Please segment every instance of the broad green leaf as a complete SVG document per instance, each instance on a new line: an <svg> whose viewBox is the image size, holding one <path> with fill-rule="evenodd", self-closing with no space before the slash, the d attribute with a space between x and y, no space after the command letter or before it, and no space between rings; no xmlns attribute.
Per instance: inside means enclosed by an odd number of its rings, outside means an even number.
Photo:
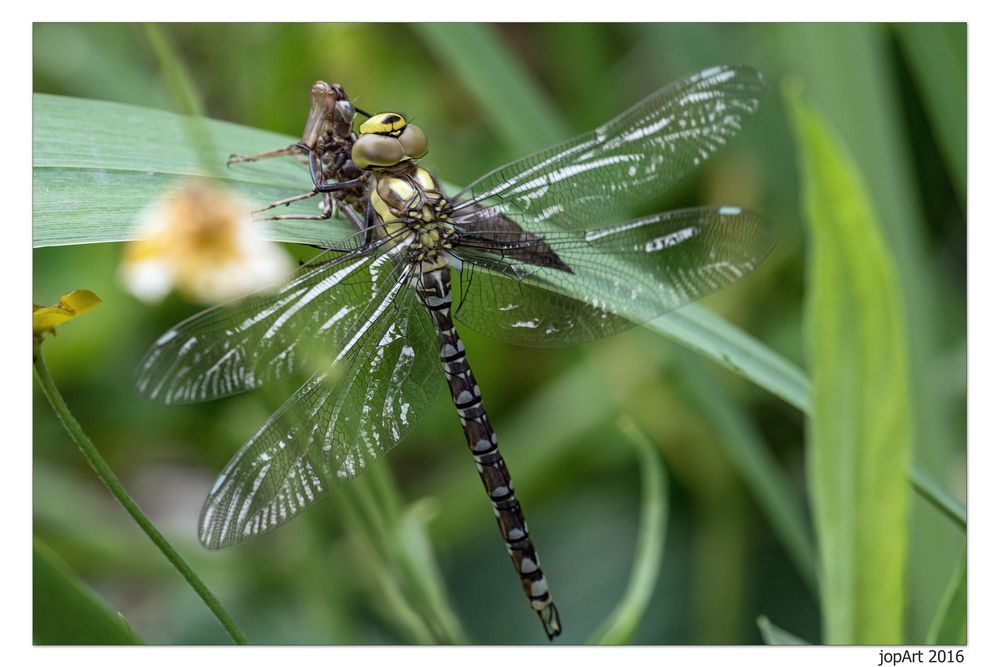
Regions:
<svg viewBox="0 0 1000 667"><path fill-rule="evenodd" d="M202 166L201 147L194 144L188 126L192 119L172 113L121 104L35 94L34 133L34 246L123 241L134 238L133 223L147 204L182 177L213 176L213 171ZM801 370L737 328L699 306L690 306L650 322L652 329L712 359L804 410L808 407L808 385ZM233 166L223 172L225 183L239 189L257 206L302 191L308 179L303 167L288 159ZM219 150L215 161L222 166L230 152L254 153L290 144L294 138L203 118L203 127ZM347 230L345 221L280 221L271 224L270 239L292 242L320 242L342 236ZM156 136L156 145L137 151L134 138L140 136Z"/></svg>
<svg viewBox="0 0 1000 667"><path fill-rule="evenodd" d="M224 167L230 153L254 153L294 144L296 138L207 119L195 119L168 112L122 104L38 94L34 96L33 133L33 242L35 247L130 240L136 236L132 226L144 208L166 189L189 177L216 177L245 195L253 206L307 191L309 180L305 167L288 158ZM275 241L316 242L342 237L349 229L343 220L325 221L282 221L268 224L266 235ZM205 159L206 147L197 143L192 137L209 137L212 154ZM310 210L308 204L294 210Z"/></svg>
<svg viewBox="0 0 1000 667"><path fill-rule="evenodd" d="M814 409L807 428L808 477L820 553L820 585L825 643L896 643L902 642L908 513L908 470L910 461L912 434L907 342L898 277L860 173L850 155L825 121L791 84L784 90L798 145L804 212L812 240L808 265L806 348L810 359L814 388Z"/></svg>
<svg viewBox="0 0 1000 667"><path fill-rule="evenodd" d="M631 419L623 417L619 421L619 427L637 449L641 478L641 502L638 535L633 567L624 596L587 642L593 644L625 644L631 640L649 604L661 566L668 522L669 498L668 480L663 462L657 447L649 438Z"/></svg>
<svg viewBox="0 0 1000 667"><path fill-rule="evenodd" d="M37 645L106 645L137 644L141 643L120 613L115 613L92 589L79 579L53 551L36 538L33 547L33 642Z"/></svg>
<svg viewBox="0 0 1000 667"><path fill-rule="evenodd" d="M787 631L773 624L768 617L762 615L757 617L757 624L763 640L765 644L774 646L789 645L809 645L807 642Z"/></svg>
<svg viewBox="0 0 1000 667"><path fill-rule="evenodd" d="M966 48L966 25L962 23L914 23L895 25L899 35L925 107L928 111L932 128L945 159L954 186L963 202L966 194L967 95Z"/></svg>
<svg viewBox="0 0 1000 667"><path fill-rule="evenodd" d="M967 555L964 549L958 559L951 579L933 619L927 639L927 643L932 645L949 644L959 645L967 643L967 614L966 610L967 586Z"/></svg>

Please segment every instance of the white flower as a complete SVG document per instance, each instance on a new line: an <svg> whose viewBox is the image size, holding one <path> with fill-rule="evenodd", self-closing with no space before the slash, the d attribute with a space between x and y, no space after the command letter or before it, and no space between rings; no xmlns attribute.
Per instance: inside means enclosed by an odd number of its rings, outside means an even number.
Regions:
<svg viewBox="0 0 1000 667"><path fill-rule="evenodd" d="M138 298L148 302L161 300L173 287L191 299L205 303L218 303L281 284L292 270L292 260L279 246L262 238L259 221L252 220L249 206L229 191L208 182L192 181L167 192L144 213L139 222L138 240L127 246L119 273L127 289Z"/></svg>

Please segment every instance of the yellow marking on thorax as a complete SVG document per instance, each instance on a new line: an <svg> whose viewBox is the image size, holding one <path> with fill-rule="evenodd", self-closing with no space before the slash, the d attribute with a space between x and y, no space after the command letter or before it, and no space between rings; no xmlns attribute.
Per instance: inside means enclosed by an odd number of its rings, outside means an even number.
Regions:
<svg viewBox="0 0 1000 667"><path fill-rule="evenodd" d="M377 188L371 190L370 200L375 212L382 222L391 222L399 219L392 213L392 212L387 204L378 193Z"/></svg>
<svg viewBox="0 0 1000 667"><path fill-rule="evenodd" d="M437 185L432 174L425 169L419 166L414 169L414 178L423 190L437 190Z"/></svg>

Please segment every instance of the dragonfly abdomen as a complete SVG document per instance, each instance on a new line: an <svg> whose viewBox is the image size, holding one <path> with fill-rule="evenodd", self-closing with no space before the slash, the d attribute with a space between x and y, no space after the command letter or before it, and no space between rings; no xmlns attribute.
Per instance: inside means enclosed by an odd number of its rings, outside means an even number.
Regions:
<svg viewBox="0 0 1000 667"><path fill-rule="evenodd" d="M439 341L441 363L471 452L481 479L494 510L500 532L529 602L540 618L549 640L562 632L557 608L553 602L507 468L498 448L496 435L487 416L479 388L466 356L464 346L454 327L451 311L452 298L450 268L443 268L421 273L415 286L418 295L433 319Z"/></svg>

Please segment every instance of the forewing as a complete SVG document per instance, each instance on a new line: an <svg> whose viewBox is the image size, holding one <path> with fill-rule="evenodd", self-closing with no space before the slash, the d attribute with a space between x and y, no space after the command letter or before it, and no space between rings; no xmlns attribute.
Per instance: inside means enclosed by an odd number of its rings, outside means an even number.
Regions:
<svg viewBox="0 0 1000 667"><path fill-rule="evenodd" d="M506 165L483 176L458 195L453 218L461 226L464 216L480 217L482 208L494 208L503 215L517 220L525 230L543 232L558 229L583 229L622 219L639 204L668 189L707 158L737 132L745 118L755 110L764 85L759 71L739 66L725 66L708 69L672 83L594 131Z"/></svg>
<svg viewBox="0 0 1000 667"><path fill-rule="evenodd" d="M685 209L650 216L599 230L532 235L521 232L494 232L463 238L457 253L463 264L456 318L473 329L496 338L520 344L546 346L574 344L607 336L648 320L725 287L752 270L773 248L776 238L766 219L751 211L726 207ZM476 237L489 239L483 244Z"/></svg>
<svg viewBox="0 0 1000 667"><path fill-rule="evenodd" d="M355 477L373 460L392 448L428 409L441 383L432 322L410 289L403 288L386 295L369 311L370 326L351 346L348 353L331 368L312 377L250 439L223 470L204 505L199 526L199 538L208 548L219 548L241 542L284 523L323 496L336 481Z"/></svg>
<svg viewBox="0 0 1000 667"><path fill-rule="evenodd" d="M325 252L299 269L290 281L274 293L262 292L203 311L169 330L155 342L139 365L136 381L139 391L147 397L167 403L189 403L210 400L249 390L294 372L317 346L333 356L338 352L334 347L351 327L358 313L368 303L384 278L378 264L378 251L371 250L343 253Z"/></svg>

